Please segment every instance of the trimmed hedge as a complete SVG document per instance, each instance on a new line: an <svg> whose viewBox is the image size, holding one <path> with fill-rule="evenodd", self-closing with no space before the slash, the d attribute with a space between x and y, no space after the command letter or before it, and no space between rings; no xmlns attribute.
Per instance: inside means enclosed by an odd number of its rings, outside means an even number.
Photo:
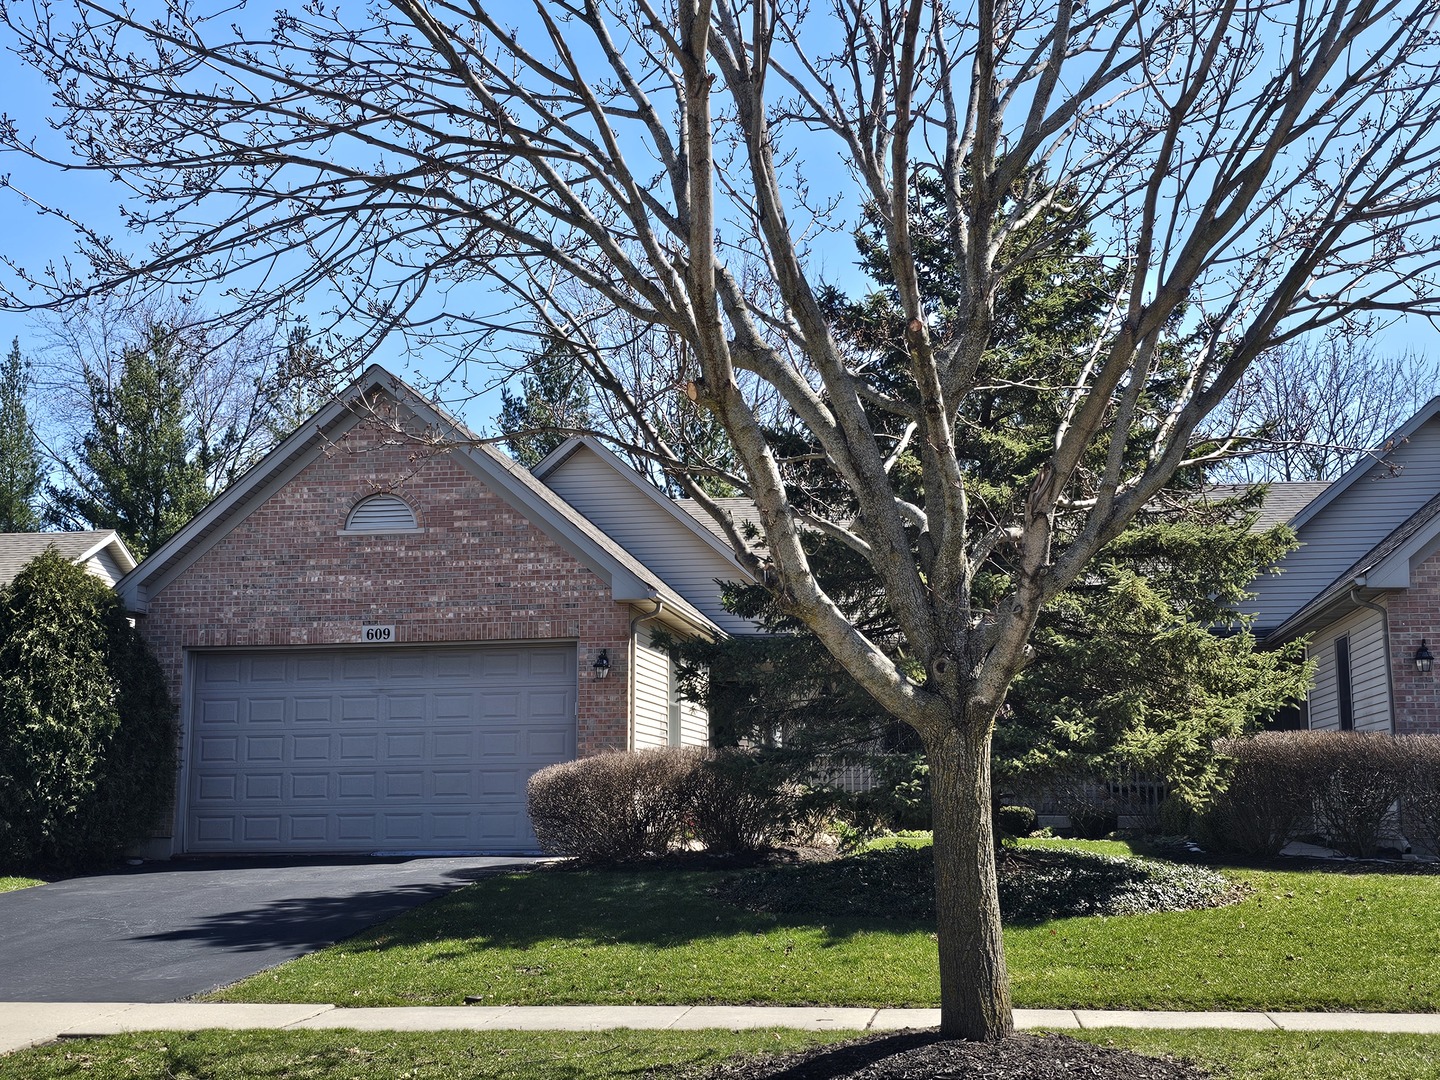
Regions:
<svg viewBox="0 0 1440 1080"><path fill-rule="evenodd" d="M1228 784L1196 818L1195 833L1202 845L1212 850L1259 856L1271 856L1312 823L1338 849L1361 858L1374 855L1385 835L1399 832L1394 806L1403 802L1409 820L1420 823L1426 839L1433 839L1440 824L1440 737L1324 731L1265 732L1252 738L1223 742L1219 748L1229 760Z"/></svg>
<svg viewBox="0 0 1440 1080"><path fill-rule="evenodd" d="M660 748L629 752L611 752L543 768L531 778L528 788L529 814L542 849L589 863L616 863L663 856L684 846L721 854L747 853L812 838L817 830L816 794L772 774L759 757L740 750L708 750L700 748Z"/></svg>
<svg viewBox="0 0 1440 1080"><path fill-rule="evenodd" d="M543 768L530 779L527 792L530 818L541 847L547 852L597 863L633 861L640 858L665 854L677 843L683 831L691 781L697 762L695 752L674 747L633 753L611 752Z"/></svg>

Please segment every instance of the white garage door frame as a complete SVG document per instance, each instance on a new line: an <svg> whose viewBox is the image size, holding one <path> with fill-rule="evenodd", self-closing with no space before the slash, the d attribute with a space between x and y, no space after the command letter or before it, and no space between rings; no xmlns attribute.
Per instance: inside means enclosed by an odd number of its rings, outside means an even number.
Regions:
<svg viewBox="0 0 1440 1080"><path fill-rule="evenodd" d="M185 653L185 732L176 819L178 849L188 854L252 854L403 851L520 852L536 849L524 811L524 782L536 767L576 756L579 642L563 641L480 642L191 649Z"/></svg>

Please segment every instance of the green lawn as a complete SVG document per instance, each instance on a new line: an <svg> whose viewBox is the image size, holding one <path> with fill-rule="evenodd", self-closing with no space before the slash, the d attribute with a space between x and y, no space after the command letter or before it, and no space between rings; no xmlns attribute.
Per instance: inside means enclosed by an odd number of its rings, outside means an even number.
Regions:
<svg viewBox="0 0 1440 1080"><path fill-rule="evenodd" d="M26 877L0 876L0 893L17 890L42 885L46 883L40 880Z"/></svg>
<svg viewBox="0 0 1440 1080"><path fill-rule="evenodd" d="M66 1042L4 1057L2 1071L7 1080L198 1080L391 1080L397 1076L420 1080L578 1080L631 1080L647 1076L681 1076L700 1071L736 1054L785 1052L840 1038L840 1033L810 1034L790 1031L718 1032L517 1032L361 1033L346 1031L197 1032L155 1033ZM1191 1059L1235 1080L1440 1080L1440 1038L1396 1035L1113 1030L1081 1033L1088 1041Z"/></svg>
<svg viewBox="0 0 1440 1080"><path fill-rule="evenodd" d="M758 915L722 903L707 892L717 879L715 872L544 872L486 879L335 947L266 972L213 995L213 1001L330 1002L358 1006L459 1003L474 995L488 1004L628 1004L743 1003L901 1006L938 1005L934 937L929 925L899 920ZM1192 912L1066 920L1006 929L1015 1004L1030 1007L1440 1011L1440 876L1249 871L1232 872L1254 889L1249 899L1233 907Z"/></svg>

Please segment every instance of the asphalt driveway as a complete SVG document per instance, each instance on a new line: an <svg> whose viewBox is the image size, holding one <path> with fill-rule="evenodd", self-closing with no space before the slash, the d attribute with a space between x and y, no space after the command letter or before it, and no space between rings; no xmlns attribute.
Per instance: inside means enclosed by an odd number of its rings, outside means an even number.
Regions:
<svg viewBox="0 0 1440 1080"><path fill-rule="evenodd" d="M165 1002L198 995L327 945L489 873L531 865L535 858L477 857L426 858L236 859L157 863L0 894L0 1001Z"/></svg>

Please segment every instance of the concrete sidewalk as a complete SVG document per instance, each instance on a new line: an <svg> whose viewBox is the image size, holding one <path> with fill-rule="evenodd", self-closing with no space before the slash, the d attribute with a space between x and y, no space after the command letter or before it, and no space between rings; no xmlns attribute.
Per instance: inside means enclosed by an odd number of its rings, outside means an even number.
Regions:
<svg viewBox="0 0 1440 1080"><path fill-rule="evenodd" d="M337 1008L331 1005L266 1004L0 1002L0 1054L60 1039L153 1030L246 1029L350 1029L372 1031L507 1030L601 1030L622 1028L672 1030L765 1028L772 1027L846 1031L884 1031L938 1026L939 1009L905 1009L703 1006L622 1006ZM1019 1028L1062 1029L1117 1027L1182 1029L1187 1028L1440 1034L1440 1014L1236 1012L1185 1012L1016 1009L1015 1020Z"/></svg>

